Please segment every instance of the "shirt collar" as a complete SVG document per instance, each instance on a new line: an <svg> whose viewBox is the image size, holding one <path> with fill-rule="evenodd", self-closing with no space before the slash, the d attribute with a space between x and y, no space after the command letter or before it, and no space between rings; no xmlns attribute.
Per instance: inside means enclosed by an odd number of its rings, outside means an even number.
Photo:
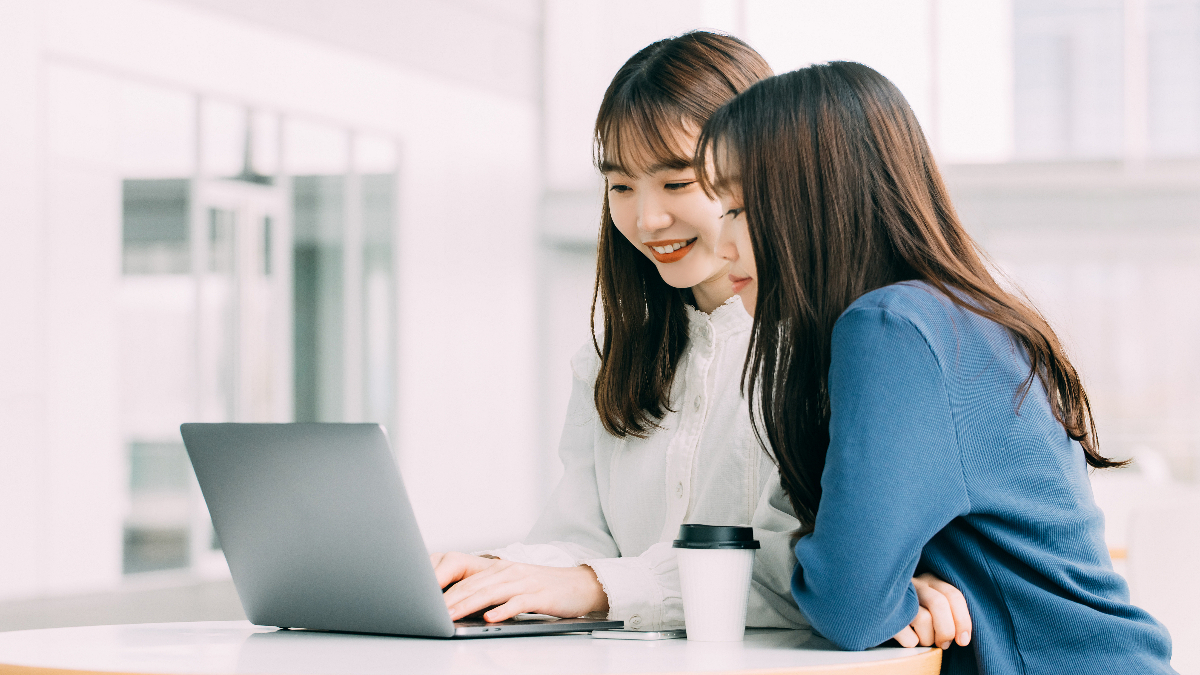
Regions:
<svg viewBox="0 0 1200 675"><path fill-rule="evenodd" d="M734 295L708 315L689 304L685 305L690 331L704 331L708 325L718 334L723 334L745 330L749 330L754 320L745 310L740 296Z"/></svg>

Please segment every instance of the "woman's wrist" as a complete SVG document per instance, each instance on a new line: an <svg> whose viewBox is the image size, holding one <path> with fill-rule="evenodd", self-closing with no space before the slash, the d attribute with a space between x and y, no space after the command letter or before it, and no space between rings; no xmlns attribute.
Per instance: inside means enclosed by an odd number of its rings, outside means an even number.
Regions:
<svg viewBox="0 0 1200 675"><path fill-rule="evenodd" d="M581 565L576 568L581 571L581 577L587 580L585 583L588 589L587 596L590 600L588 614L597 613L607 613L609 609L609 599L603 585L599 580L597 573L593 568L587 565Z"/></svg>

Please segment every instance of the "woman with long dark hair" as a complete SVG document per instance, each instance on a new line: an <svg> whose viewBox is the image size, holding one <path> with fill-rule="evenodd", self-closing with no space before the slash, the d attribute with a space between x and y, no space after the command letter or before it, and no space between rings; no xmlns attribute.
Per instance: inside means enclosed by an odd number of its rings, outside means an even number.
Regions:
<svg viewBox="0 0 1200 675"><path fill-rule="evenodd" d="M943 673L1172 673L1169 635L1149 614L1129 604L1126 583L1113 570L1103 536L1103 518L1092 498L1087 469L1122 466L1101 454L1085 389L1054 331L1029 302L997 282L980 250L959 222L919 125L899 90L878 72L860 64L836 61L777 76L755 84L712 116L702 132L697 159L703 185L721 199L725 223L720 252L731 262L730 279L755 318L744 381L796 513L811 529L797 541L792 593L815 629L846 649L864 649L881 643L910 621L918 609L912 574L931 572L963 591L972 612L973 641L945 652Z"/></svg>
<svg viewBox="0 0 1200 675"><path fill-rule="evenodd" d="M790 596L789 579L794 560L789 536L799 525L782 493L775 467L758 447L737 385L752 323L729 286L725 261L714 253L720 230L720 206L699 188L691 163L700 126L719 106L772 71L759 54L735 37L699 31L654 43L635 54L618 71L604 95L595 125L595 162L605 179L593 306L604 317L601 337L583 346L572 360L573 387L559 450L565 472L545 511L524 542L485 552L486 557L451 553L435 558L440 583L456 582L444 596L454 619L497 604L483 615L489 621L532 611L567 617L601 611L635 629L678 627L684 620L672 541L683 522L753 525L763 547L757 552L747 625L797 627L807 625Z"/></svg>
<svg viewBox="0 0 1200 675"><path fill-rule="evenodd" d="M728 281L727 262L714 252L721 228L720 205L700 188L691 163L698 131L714 110L753 83L773 74L763 58L742 41L727 35L698 31L653 43L623 64L603 97L595 128L596 162L605 179L593 308L603 312L602 337L585 345L572 361L575 379L560 448L565 473L540 520L524 542L476 556L454 553L434 556L439 582L447 586L446 601L454 619L489 607L483 618L495 622L525 611L572 617L600 611L636 630L680 626L683 618L678 575L672 543L682 523L752 525L761 546L755 560L746 625L788 627L807 625L790 595L793 535L800 526L781 488L777 469L757 443L739 383L752 323ZM896 637L909 646L954 640L956 626L969 629L969 615L960 594L937 579L918 579L926 609Z"/></svg>

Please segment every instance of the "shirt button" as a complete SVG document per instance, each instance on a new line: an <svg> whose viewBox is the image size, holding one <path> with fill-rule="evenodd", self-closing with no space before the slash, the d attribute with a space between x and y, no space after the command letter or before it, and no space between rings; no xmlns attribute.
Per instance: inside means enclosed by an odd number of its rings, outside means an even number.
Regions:
<svg viewBox="0 0 1200 675"><path fill-rule="evenodd" d="M677 498L682 498L684 492L684 488L681 482L678 482L675 490Z"/></svg>
<svg viewBox="0 0 1200 675"><path fill-rule="evenodd" d="M635 614L630 617L627 623L633 628L638 628L642 624L642 620L640 616Z"/></svg>
<svg viewBox="0 0 1200 675"><path fill-rule="evenodd" d="M701 408L702 402L702 396L698 395L694 401L694 407L697 411Z"/></svg>

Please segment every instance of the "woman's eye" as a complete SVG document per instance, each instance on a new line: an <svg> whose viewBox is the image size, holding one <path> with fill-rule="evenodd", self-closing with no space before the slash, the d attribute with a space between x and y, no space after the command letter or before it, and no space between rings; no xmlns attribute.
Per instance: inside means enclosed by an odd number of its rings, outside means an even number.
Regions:
<svg viewBox="0 0 1200 675"><path fill-rule="evenodd" d="M744 210L743 208L734 208L729 210L723 215L730 216L736 219Z"/></svg>
<svg viewBox="0 0 1200 675"><path fill-rule="evenodd" d="M630 190L629 186L620 184L615 184L610 186L610 191L620 193L628 192Z"/></svg>
<svg viewBox="0 0 1200 675"><path fill-rule="evenodd" d="M669 190L679 190L687 187L693 184L696 181L686 181L684 182L674 182L665 184L665 188Z"/></svg>

